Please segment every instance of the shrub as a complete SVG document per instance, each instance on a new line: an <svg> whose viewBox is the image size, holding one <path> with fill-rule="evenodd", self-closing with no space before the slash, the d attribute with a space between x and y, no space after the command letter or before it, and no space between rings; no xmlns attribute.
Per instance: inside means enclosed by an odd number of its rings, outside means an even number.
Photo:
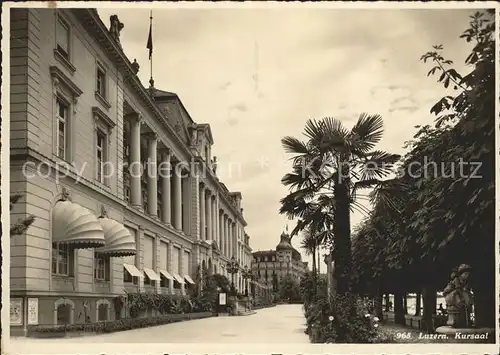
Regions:
<svg viewBox="0 0 500 355"><path fill-rule="evenodd" d="M149 309L156 309L162 314L170 314L191 313L193 309L193 305L188 296L180 295L173 295L150 293L127 293L127 302L131 318L136 318Z"/></svg>
<svg viewBox="0 0 500 355"><path fill-rule="evenodd" d="M367 317L368 311L367 305L357 296L352 294L345 294L343 295L335 295L329 299L323 295L317 295L311 299L310 303L304 303L304 308L307 325L306 332L309 336L312 343L372 343L382 341L378 337L377 329L378 325L372 316Z"/></svg>
<svg viewBox="0 0 500 355"><path fill-rule="evenodd" d="M133 318L83 324L73 324L50 326L44 326L42 325L30 327L28 332L45 333L79 332L109 333L119 331L141 328L158 325L161 325L184 320L206 318L212 315L208 313L195 313L193 314L183 314L167 315L151 318Z"/></svg>

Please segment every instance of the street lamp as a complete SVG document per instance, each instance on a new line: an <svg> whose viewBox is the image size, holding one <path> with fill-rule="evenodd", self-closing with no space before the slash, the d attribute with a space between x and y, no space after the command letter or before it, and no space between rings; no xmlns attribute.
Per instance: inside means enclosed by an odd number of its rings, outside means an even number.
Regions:
<svg viewBox="0 0 500 355"><path fill-rule="evenodd" d="M234 281L234 275L238 273L239 267L239 265L234 256L233 256L229 262L227 264L227 272L231 274L231 287L233 291L234 292L235 292Z"/></svg>
<svg viewBox="0 0 500 355"><path fill-rule="evenodd" d="M245 296L248 296L248 280L252 278L252 270L248 268L247 264L244 268L244 269L242 272L242 276L245 281Z"/></svg>

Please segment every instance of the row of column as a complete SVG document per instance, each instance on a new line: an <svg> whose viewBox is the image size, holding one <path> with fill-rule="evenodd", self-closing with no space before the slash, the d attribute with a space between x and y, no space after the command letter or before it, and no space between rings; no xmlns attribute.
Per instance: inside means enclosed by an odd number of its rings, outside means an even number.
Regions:
<svg viewBox="0 0 500 355"><path fill-rule="evenodd" d="M182 174L178 174L173 166L170 175L163 171L160 177L162 206L161 216L158 216L158 166L159 160L165 166L171 166L171 153L169 149L162 149L158 158L158 136L154 133L150 133L146 136L148 140L148 166L150 170L147 175L148 197L147 213L154 218L159 218L165 223L171 225L178 230L182 230L183 222L182 203L183 193ZM231 259L233 255L242 266L243 260L243 249L240 241L245 237L243 227L235 222L229 215L219 208L219 197L204 185L200 183L200 236L202 240L215 240L224 255ZM138 115L135 120L131 120L130 145L131 172L130 181L130 199L132 207L143 210L141 180L141 133L142 117Z"/></svg>
<svg viewBox="0 0 500 355"><path fill-rule="evenodd" d="M238 225L230 216L230 215L219 208L219 198L217 194L213 192L202 183L200 186L200 238L203 240L211 240L216 241L223 255L229 258L233 257L238 258L237 249L237 235Z"/></svg>
<svg viewBox="0 0 500 355"><path fill-rule="evenodd" d="M155 218L159 218L165 223L174 226L177 230L182 230L182 174L176 174L175 169L171 169L173 173L169 174L162 172L160 179L162 193L161 198L162 211L161 216L157 216L158 200L158 138L155 133L151 133L146 136L148 140L148 151L149 167L150 171L148 175L148 203L147 210L148 214ZM141 133L142 117L137 116L135 120L131 120L130 145L130 155L131 163L130 170L131 174L130 179L130 199L132 207L143 210L141 183ZM160 161L166 166L170 166L171 162L171 153L169 149L162 149L160 156Z"/></svg>

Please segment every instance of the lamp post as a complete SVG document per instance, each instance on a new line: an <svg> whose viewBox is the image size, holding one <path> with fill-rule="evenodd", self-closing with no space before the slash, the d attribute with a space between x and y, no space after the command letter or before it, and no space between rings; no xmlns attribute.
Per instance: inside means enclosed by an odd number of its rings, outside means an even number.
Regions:
<svg viewBox="0 0 500 355"><path fill-rule="evenodd" d="M234 292L235 292L234 281L234 275L238 273L239 267L239 265L234 256L233 256L229 262L227 264L227 272L231 274L231 287L233 291Z"/></svg>
<svg viewBox="0 0 500 355"><path fill-rule="evenodd" d="M248 266L245 266L242 272L242 276L245 281L245 296L248 296L248 280L252 278L252 273L251 269L248 268Z"/></svg>

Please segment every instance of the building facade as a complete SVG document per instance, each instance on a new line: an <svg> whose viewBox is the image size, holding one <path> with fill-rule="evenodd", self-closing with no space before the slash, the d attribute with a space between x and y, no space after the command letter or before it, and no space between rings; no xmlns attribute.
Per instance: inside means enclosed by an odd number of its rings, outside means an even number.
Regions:
<svg viewBox="0 0 500 355"><path fill-rule="evenodd" d="M251 267L253 276L253 280L263 285L273 286L274 291L278 291L278 286L282 278L288 275L299 282L308 270L308 263L303 261L300 253L291 244L291 236L283 231L280 238L280 243L276 246L275 250L257 251L252 254L253 258Z"/></svg>
<svg viewBox="0 0 500 355"><path fill-rule="evenodd" d="M125 56L118 35L123 26L115 15L111 17L109 28L103 23L95 9L25 9L10 9L10 126L11 194L22 194L23 198L11 211L12 221L34 215L35 221L24 235L11 238L10 282L11 294L11 330L22 334L30 324L56 324L85 322L83 314L92 321L114 319L113 298L126 292L151 292L184 295L205 265L209 271L229 276L225 268L233 255L242 267L251 265L251 250L239 192L230 192L216 175L216 158L210 154L214 142L209 124L194 122L176 94L156 89L153 82L147 90L136 77L140 67ZM242 292L243 280L239 272L236 285Z"/></svg>

